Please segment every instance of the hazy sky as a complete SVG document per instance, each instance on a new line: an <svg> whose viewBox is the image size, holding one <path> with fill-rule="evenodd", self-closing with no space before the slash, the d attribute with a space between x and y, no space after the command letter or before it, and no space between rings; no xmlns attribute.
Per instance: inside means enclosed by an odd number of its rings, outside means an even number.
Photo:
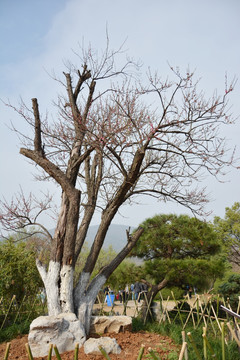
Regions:
<svg viewBox="0 0 240 360"><path fill-rule="evenodd" d="M48 75L52 70L60 74L64 69L63 61L73 58L73 52L83 40L87 45L90 41L92 46L100 50L104 48L106 39L105 33L107 27L112 47L116 48L125 40L129 55L142 61L145 65L157 70L164 76L168 70L168 62L184 70L189 66L196 71L197 77L201 77L201 86L207 94L211 94L216 88L221 94L224 90L226 71L230 80L235 75L239 80L230 100L233 114L237 117L240 113L240 0L234 0L130 0L126 1L98 0L0 0L0 98L17 106L21 96L30 108L32 98L37 96L42 113L46 110L60 88ZM20 184L26 193L31 190L36 194L45 189L42 183L37 183L33 180L34 166L30 165L23 156L19 155L19 140L9 127L11 121L25 132L27 129L22 118L0 102L0 167L1 171L0 184L0 195L10 200L19 189ZM231 206L236 201L240 201L240 171L233 170L225 177L225 183L219 183L209 177L205 183L213 199L206 208L215 215L224 216L226 206ZM145 198L143 204L121 209L123 217L119 215L114 219L114 223L129 224L135 226L145 219L158 213L186 213L186 209L178 207L174 204L155 203ZM236 154L240 157L239 137L240 133L240 118L236 124L224 130L229 141L229 148L237 146ZM45 226L53 227L52 219L44 217ZM48 184L50 192L60 195L53 186Z"/></svg>

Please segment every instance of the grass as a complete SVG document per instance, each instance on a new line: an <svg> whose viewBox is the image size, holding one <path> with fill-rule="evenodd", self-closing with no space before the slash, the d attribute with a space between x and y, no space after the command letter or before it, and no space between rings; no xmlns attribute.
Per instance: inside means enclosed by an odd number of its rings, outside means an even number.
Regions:
<svg viewBox="0 0 240 360"><path fill-rule="evenodd" d="M175 324L152 322L148 322L144 325L143 321L136 317L133 321L133 331L137 332L140 331L145 331L157 333L168 336L177 344L182 344L182 328L180 324ZM194 340L197 345L197 348L203 360L203 350L202 328L195 329L192 327L185 328L186 334L190 331ZM217 359L222 359L222 349L221 340L220 336L215 338L209 330L208 339L215 354ZM235 341L229 341L227 346L225 347L226 353L225 360L234 360L239 359L239 352L238 347ZM191 343L187 337L186 341L188 342L188 352L189 360L196 360L196 354ZM173 351L172 355L172 359L176 359L176 357Z"/></svg>
<svg viewBox="0 0 240 360"><path fill-rule="evenodd" d="M182 328L180 324L175 324L152 322L146 322L146 324L139 318L133 318L132 325L134 332L138 332L143 331L155 333L168 336L177 344L182 344ZM27 334L29 331L29 327L32 320L28 320L17 324L17 323L10 326L0 331L0 342L8 342L13 339L20 335ZM190 331L194 340L197 345L198 351L203 359L203 347L202 328L195 329L192 327L185 328L186 334ZM208 331L208 340L212 348L216 355L216 359L222 359L222 353L221 340L220 336L215 338L211 332L212 331ZM237 345L235 341L227 343L229 344L226 347L226 360L234 360L239 359L239 351ZM188 354L189 360L196 360L196 355L194 350L188 338L186 340L188 343ZM178 354L174 351L168 355L168 360L173 360L178 359Z"/></svg>
<svg viewBox="0 0 240 360"><path fill-rule="evenodd" d="M33 320L27 320L17 324L19 323L16 323L5 328L0 331L0 343L3 342L8 342L13 339L20 335L28 334L29 330L30 324L32 321Z"/></svg>

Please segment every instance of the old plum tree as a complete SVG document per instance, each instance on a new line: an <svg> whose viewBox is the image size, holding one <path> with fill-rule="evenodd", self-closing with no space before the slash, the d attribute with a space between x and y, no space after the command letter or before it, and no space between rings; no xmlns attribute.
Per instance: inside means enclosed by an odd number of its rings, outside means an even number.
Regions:
<svg viewBox="0 0 240 360"><path fill-rule="evenodd" d="M29 126L33 134L14 128L23 142L19 152L34 164L36 169L43 170L37 177L41 181L52 180L61 190L61 203L53 237L38 220L38 215L50 208L50 197L41 201L31 195L28 199L21 193L11 202L1 201L1 222L4 229L18 231L27 226L38 225L51 242L51 253L48 267L37 259L37 266L46 290L49 315L55 315L66 312L75 312L88 333L91 310L98 292L107 279L132 249L143 232L141 227L133 234L128 234L128 243L108 265L103 267L93 279L91 276L110 224L121 206L141 195L151 195L163 201L172 200L196 212L201 212L207 199L203 189L196 187L201 175L205 171L218 176L224 168L232 163L231 153L227 159L224 139L219 136L219 125L233 122L225 107L228 95L232 90L232 84L225 89L222 97L215 95L207 99L198 90L198 81L191 72L182 73L172 68L172 80L164 80L156 73L147 72L145 79L137 75L138 67L131 61L117 63L116 59L122 54L122 50L110 51L108 44L100 56L90 48L78 53L79 67L69 66L57 82L64 87L65 95L59 95L55 101L57 112L51 118L41 115L37 98L32 98L32 111L22 102L18 108L12 106ZM101 220L92 246L75 287L73 285L73 275L76 262L79 257L93 216L97 210L101 212Z"/></svg>

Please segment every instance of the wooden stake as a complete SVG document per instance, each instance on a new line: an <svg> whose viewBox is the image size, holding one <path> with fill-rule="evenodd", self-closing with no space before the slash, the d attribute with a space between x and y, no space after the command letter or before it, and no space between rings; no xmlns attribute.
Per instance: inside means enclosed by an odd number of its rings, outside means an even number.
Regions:
<svg viewBox="0 0 240 360"><path fill-rule="evenodd" d="M33 360L32 352L31 351L30 347L28 343L25 344L25 345L28 355L29 360Z"/></svg>
<svg viewBox="0 0 240 360"><path fill-rule="evenodd" d="M237 344L240 349L240 341L237 336L235 332L232 328L229 322L227 322L227 326L230 331L231 334L234 339L237 343Z"/></svg>
<svg viewBox="0 0 240 360"><path fill-rule="evenodd" d="M195 342L192 337L191 332L188 332L187 334L190 340L192 346L194 350L198 360L202 360L202 359L198 350Z"/></svg>
<svg viewBox="0 0 240 360"><path fill-rule="evenodd" d="M206 338L206 334L207 328L205 327L203 327L203 349L204 359L206 360L207 358L207 347Z"/></svg>
<svg viewBox="0 0 240 360"><path fill-rule="evenodd" d="M146 346L142 344L138 355L137 360L141 360L144 352L145 347Z"/></svg>
<svg viewBox="0 0 240 360"><path fill-rule="evenodd" d="M181 333L182 335L182 337L183 345L186 341L186 335L185 331L182 331ZM185 346L185 352L184 350L185 360L188 360L188 355L187 346Z"/></svg>
<svg viewBox="0 0 240 360"><path fill-rule="evenodd" d="M52 356L52 354L53 344L50 344L49 346L48 359L49 360L51 360Z"/></svg>
<svg viewBox="0 0 240 360"><path fill-rule="evenodd" d="M9 343L8 341L6 348L5 355L4 356L4 360L7 360L8 358L11 345L10 341Z"/></svg>
<svg viewBox="0 0 240 360"><path fill-rule="evenodd" d="M78 360L79 345L79 343L76 343L75 348L74 356L74 360Z"/></svg>
<svg viewBox="0 0 240 360"><path fill-rule="evenodd" d="M177 360L182 360L184 355L185 355L185 360L187 359L185 354L186 352L187 346L187 342L183 342L181 350L179 357L179 359Z"/></svg>
<svg viewBox="0 0 240 360"><path fill-rule="evenodd" d="M226 359L225 354L225 333L224 322L221 323L222 332L221 341L222 339L221 343L222 341L222 360L225 360Z"/></svg>

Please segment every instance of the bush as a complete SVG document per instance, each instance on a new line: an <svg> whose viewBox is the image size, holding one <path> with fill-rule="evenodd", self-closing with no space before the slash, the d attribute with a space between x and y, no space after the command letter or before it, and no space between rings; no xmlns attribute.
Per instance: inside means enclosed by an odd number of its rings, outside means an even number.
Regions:
<svg viewBox="0 0 240 360"><path fill-rule="evenodd" d="M38 293L39 289L43 286L43 284L37 269L35 261L36 255L34 248L29 245L25 240L18 241L14 238L10 237L10 238L0 242L0 279L1 277L0 286L0 297L10 301L15 294L16 298L16 301L20 303L25 295L28 296Z"/></svg>
<svg viewBox="0 0 240 360"><path fill-rule="evenodd" d="M168 297L169 295L170 299L172 299L172 295L171 292L175 293L174 294L175 299L178 300L183 299L185 293L184 289L182 289L178 287L168 287L170 288L165 288L161 290L161 294L164 300L166 300ZM161 298L160 294L159 292L155 298L155 300L160 300Z"/></svg>
<svg viewBox="0 0 240 360"><path fill-rule="evenodd" d="M168 336L177 344L182 344L182 328L181 324L170 324L167 322L159 324L158 322L148 322L144 325L141 319L134 319L133 324L134 331L147 331L157 333ZM194 341L197 345L198 350L200 354L201 358L203 358L203 349L202 330L201 328L195 329L191 326L188 326L185 330L186 333L191 332ZM221 338L213 336L209 330L208 333L208 339L211 346L216 355L216 359L222 359L222 353ZM225 349L226 351L226 360L235 360L239 358L239 353L237 343L234 341L229 342ZM188 360L196 360L196 354L187 336L188 350ZM173 359L175 354L173 353ZM175 358L178 359L178 357Z"/></svg>
<svg viewBox="0 0 240 360"><path fill-rule="evenodd" d="M0 331L0 342L6 342L11 340L15 338L20 335L28 334L30 325L32 321L33 320L27 320L29 321L25 321L19 324L16 323Z"/></svg>
<svg viewBox="0 0 240 360"><path fill-rule="evenodd" d="M238 274L232 274L228 279L228 281L219 286L218 291L219 289L219 293L224 296L225 299L229 298L230 304L234 312L235 310L236 312L238 306L239 298L238 298L240 291L240 275Z"/></svg>

